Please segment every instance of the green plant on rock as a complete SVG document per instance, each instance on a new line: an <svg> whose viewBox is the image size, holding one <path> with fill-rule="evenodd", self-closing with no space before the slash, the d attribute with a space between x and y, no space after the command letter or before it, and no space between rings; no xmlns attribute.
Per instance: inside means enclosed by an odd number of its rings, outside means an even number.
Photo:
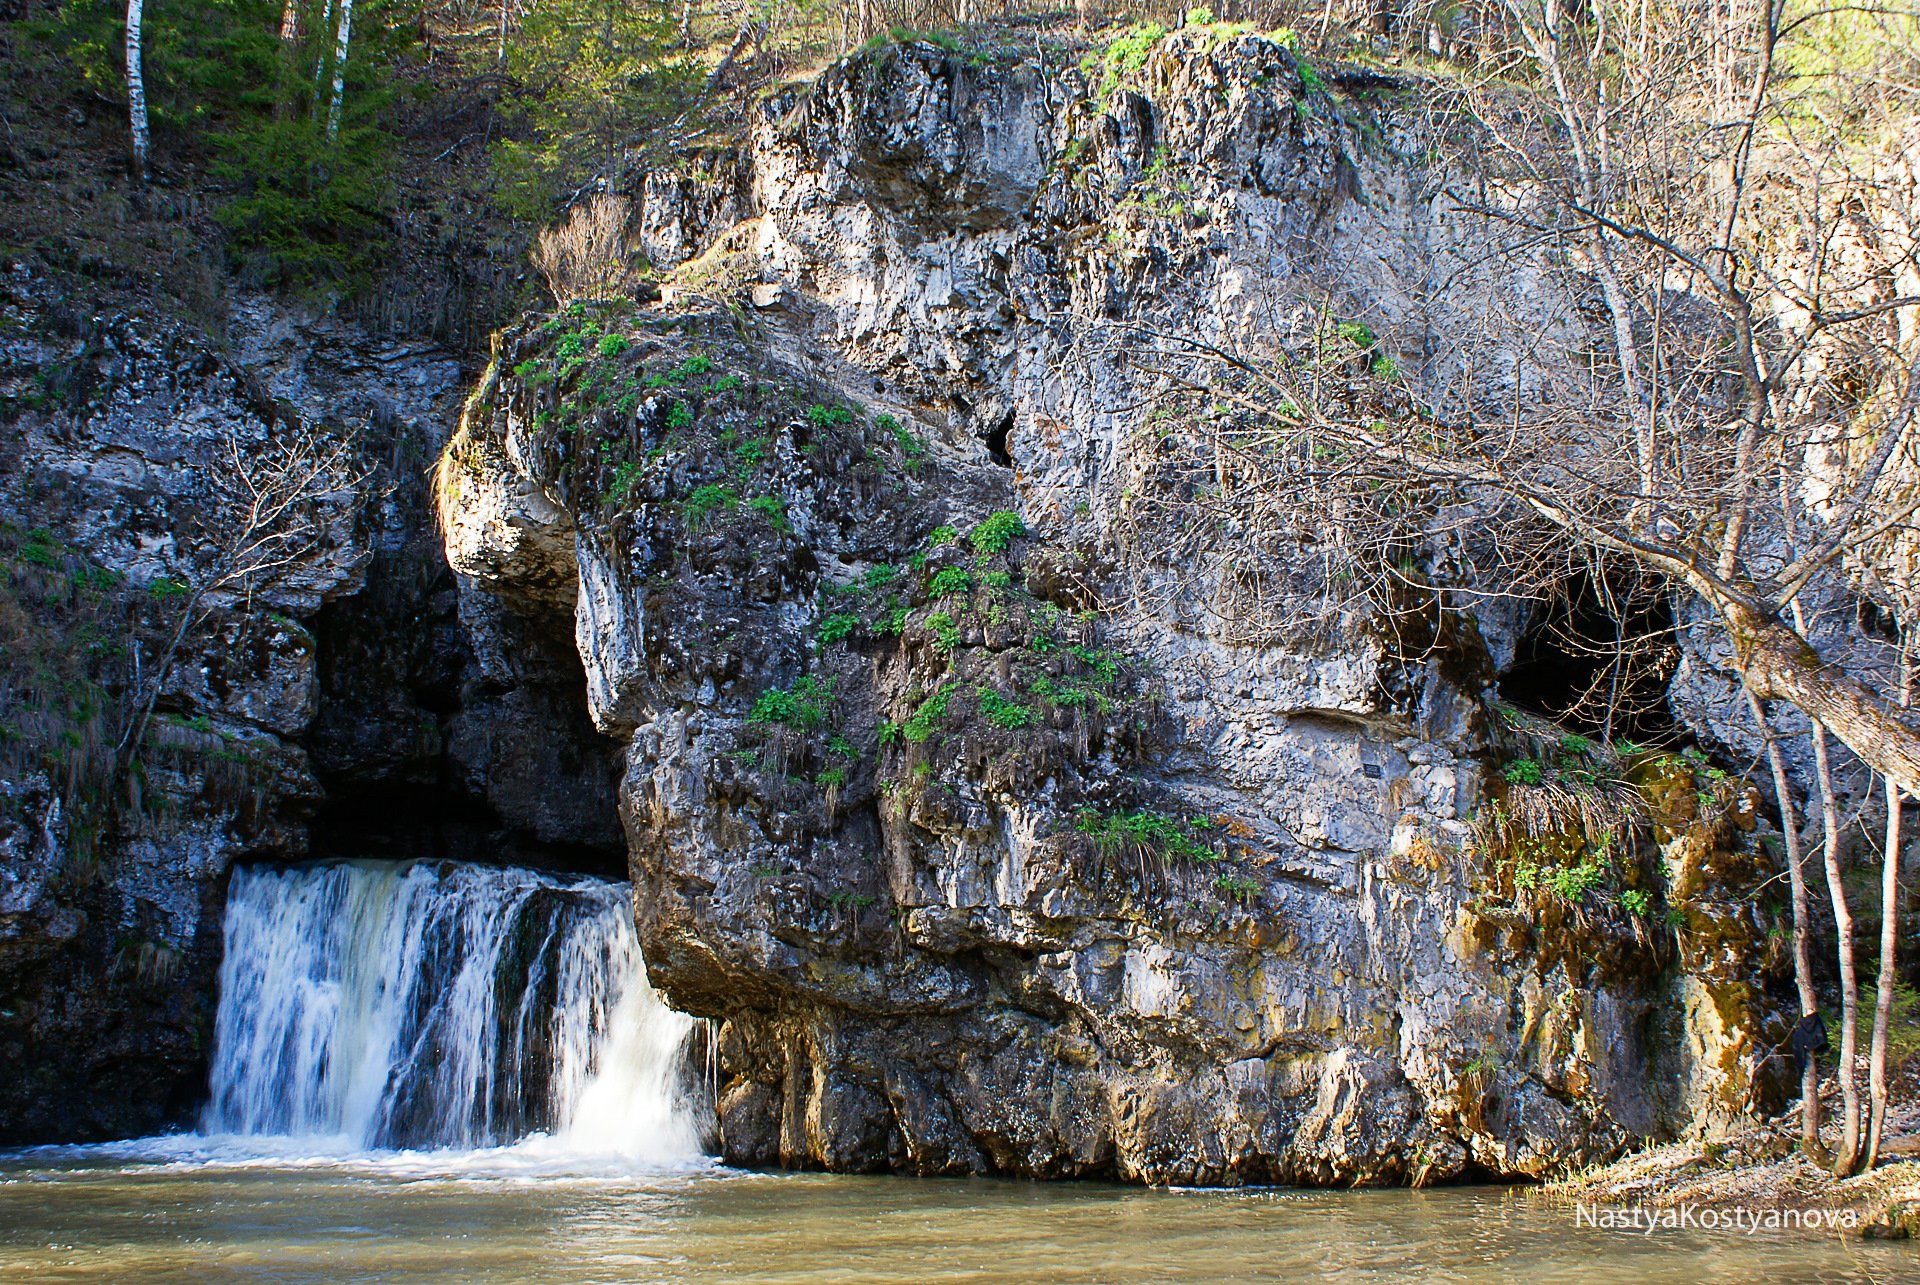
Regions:
<svg viewBox="0 0 1920 1285"><path fill-rule="evenodd" d="M1102 51L1088 54L1081 64L1082 69L1089 72L1100 71L1101 77L1096 93L1099 98L1107 98L1120 87L1123 77L1137 73L1144 67L1153 50L1167 34L1166 28L1157 22L1132 23L1112 39Z"/></svg>
<svg viewBox="0 0 1920 1285"><path fill-rule="evenodd" d="M640 467L632 461L622 461L615 469L605 492L602 497L602 504L609 508L617 508L625 503L640 473Z"/></svg>
<svg viewBox="0 0 1920 1285"><path fill-rule="evenodd" d="M1154 812L1105 813L1095 809L1086 809L1074 821L1074 831L1089 838L1101 851L1115 851L1130 845L1152 850L1165 859L1210 862L1218 860L1221 854L1195 836L1195 831L1210 831L1211 823L1202 818L1189 818L1183 821Z"/></svg>
<svg viewBox="0 0 1920 1285"><path fill-rule="evenodd" d="M784 501L781 497L773 495L761 495L748 501L746 507L764 517L775 530L782 532L790 532L792 528L788 518Z"/></svg>
<svg viewBox="0 0 1920 1285"><path fill-rule="evenodd" d="M972 579L968 572L960 568L948 567L940 570L931 579L928 587L930 595L936 598L969 593L972 588Z"/></svg>
<svg viewBox="0 0 1920 1285"><path fill-rule="evenodd" d="M721 484L711 483L700 486L687 496L683 506L686 518L690 526L697 528L701 526L713 515L731 508L739 499L735 492Z"/></svg>
<svg viewBox="0 0 1920 1285"><path fill-rule="evenodd" d="M957 624L949 613L942 611L930 613L925 622L927 627L935 636L936 645L941 651L950 653L958 647L961 637Z"/></svg>
<svg viewBox="0 0 1920 1285"><path fill-rule="evenodd" d="M802 731L811 731L825 725L830 718L834 697L832 680L818 681L810 675L803 675L789 688L769 688L760 693L748 715L748 724L779 725Z"/></svg>
<svg viewBox="0 0 1920 1285"><path fill-rule="evenodd" d="M646 388L656 389L675 384L684 384L694 379L703 377L712 370L712 361L704 355L695 355L687 358L668 372L648 376L644 381Z"/></svg>
<svg viewBox="0 0 1920 1285"><path fill-rule="evenodd" d="M1007 730L1019 730L1032 724L1036 718L1035 711L1029 706L1010 699L989 686L981 685L976 689L983 715L993 724Z"/></svg>
<svg viewBox="0 0 1920 1285"><path fill-rule="evenodd" d="M898 418L889 413L881 413L875 417L874 424L879 430L892 436L902 455L906 467L911 473L923 464L928 453L925 442L909 431Z"/></svg>
<svg viewBox="0 0 1920 1285"><path fill-rule="evenodd" d="M1543 777L1542 765L1536 760L1529 758L1522 758L1510 763L1503 772L1504 777L1508 783L1517 785L1534 786L1541 784Z"/></svg>
<svg viewBox="0 0 1920 1285"><path fill-rule="evenodd" d="M848 407L814 404L807 407L804 413L806 419L815 429L825 430L851 423L855 415Z"/></svg>
<svg viewBox="0 0 1920 1285"><path fill-rule="evenodd" d="M998 511L975 526L969 537L970 543L977 554L996 555L1004 551L1014 539L1026 535L1026 528L1018 514L1010 511Z"/></svg>
<svg viewBox="0 0 1920 1285"><path fill-rule="evenodd" d="M917 744L927 741L938 728L938 724L946 717L949 702L958 683L947 682L920 701L913 713L902 727L902 734L908 742Z"/></svg>
<svg viewBox="0 0 1920 1285"><path fill-rule="evenodd" d="M1215 879L1213 886L1234 900L1249 901L1259 889L1257 883L1246 876L1223 873Z"/></svg>
<svg viewBox="0 0 1920 1285"><path fill-rule="evenodd" d="M831 645L845 640L853 635L860 628L860 620L857 615L850 613L835 613L823 619L820 626L818 635L822 644Z"/></svg>

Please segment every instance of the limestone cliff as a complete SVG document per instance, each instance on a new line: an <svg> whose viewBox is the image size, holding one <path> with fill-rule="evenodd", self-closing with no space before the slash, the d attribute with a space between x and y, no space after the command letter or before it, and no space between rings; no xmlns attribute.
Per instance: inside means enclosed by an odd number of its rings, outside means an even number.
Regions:
<svg viewBox="0 0 1920 1285"><path fill-rule="evenodd" d="M437 472L440 513L467 620L505 612L533 635L574 637L594 726L626 745L620 805L649 970L671 1003L719 1020L720 1146L734 1162L1196 1182L1377 1183L1541 1174L1615 1153L1634 1139L1716 1129L1776 1095L1778 944L1753 796L1687 758L1595 752L1493 710L1490 685L1514 652L1510 624L1425 604L1412 631L1361 612L1296 611L1315 590L1277 551L1260 601L1190 576L1177 551L1208 535L1169 516L1147 382L1155 344L1207 342L1336 301L1387 337L1365 358L1444 368L1467 321L1448 286L1468 258L1410 124L1305 77L1281 45L1189 29L1165 41L1129 84L1022 60L967 62L923 43L863 53L757 106L748 142L691 173L651 175L639 192L644 247L671 275L659 306L582 303L507 331ZM1499 767L1525 744L1589 761L1571 791Z"/></svg>

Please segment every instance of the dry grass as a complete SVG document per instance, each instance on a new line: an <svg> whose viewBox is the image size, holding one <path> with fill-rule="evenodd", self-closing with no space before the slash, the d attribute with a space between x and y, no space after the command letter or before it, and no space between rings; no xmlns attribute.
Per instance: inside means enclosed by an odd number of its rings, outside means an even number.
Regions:
<svg viewBox="0 0 1920 1285"><path fill-rule="evenodd" d="M1589 1202L1665 1210L1679 1207L1855 1211L1861 1234L1903 1237L1920 1233L1920 1085L1920 1063L1909 1063L1897 1077L1881 1164L1871 1172L1842 1180L1798 1151L1797 1109L1754 1125L1724 1140L1684 1140L1653 1147L1610 1164L1559 1180L1540 1189L1541 1199L1566 1204ZM1827 1109L1825 1133L1832 1138L1840 1103L1830 1078L1822 1100Z"/></svg>

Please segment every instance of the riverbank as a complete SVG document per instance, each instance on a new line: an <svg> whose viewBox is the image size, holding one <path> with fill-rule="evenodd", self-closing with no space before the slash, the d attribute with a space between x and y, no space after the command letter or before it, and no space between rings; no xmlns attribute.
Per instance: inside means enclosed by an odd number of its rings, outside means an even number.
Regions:
<svg viewBox="0 0 1920 1285"><path fill-rule="evenodd" d="M1552 1204L1664 1216L1688 1209L1725 1218L1792 1214L1804 1227L1837 1228L1865 1237L1920 1238L1920 1111L1914 1091L1920 1087L1920 1065L1909 1062L1896 1079L1880 1164L1872 1172L1841 1180L1799 1152L1797 1115L1792 1110L1721 1141L1681 1141L1655 1147L1541 1187L1540 1198ZM1822 1095L1826 1112L1823 1133L1831 1144L1839 1115L1838 1094Z"/></svg>

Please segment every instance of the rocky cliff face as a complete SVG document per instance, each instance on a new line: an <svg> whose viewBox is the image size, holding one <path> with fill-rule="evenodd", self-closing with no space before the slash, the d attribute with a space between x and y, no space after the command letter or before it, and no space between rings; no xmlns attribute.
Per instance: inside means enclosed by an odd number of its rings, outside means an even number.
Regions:
<svg viewBox="0 0 1920 1285"><path fill-rule="evenodd" d="M429 344L397 341L261 299L241 300L221 335L133 307L86 309L87 290L24 252L9 256L0 292L0 429L5 435L0 711L0 1048L10 1072L0 1084L0 1142L32 1142L130 1136L189 1121L203 1096L227 876L234 861L345 854L524 856L579 864L618 847L613 761L586 721L571 647L532 648L504 678L473 652L426 504L425 471L449 435L467 375L458 356ZM347 483L320 498L316 534L254 591L194 592L217 581L250 461L308 433L323 443L350 443ZM195 619L171 656L165 644L192 606ZM143 734L133 732L148 693L154 710Z"/></svg>
<svg viewBox="0 0 1920 1285"><path fill-rule="evenodd" d="M1636 1138L1715 1129L1774 1095L1778 951L1752 797L1689 759L1601 754L1492 709L1489 684L1514 653L1511 625L1426 603L1392 629L1364 610L1314 611L1313 550L1274 550L1253 598L1179 553L1210 537L1168 500L1151 397L1155 351L1340 314L1372 318L1381 358L1437 375L1463 361L1459 232L1393 108L1327 92L1274 43L1191 30L1168 39L1129 83L1018 60L973 66L921 44L859 56L760 106L749 143L696 178L654 175L641 193L642 239L657 264L679 264L660 305L582 304L507 331L436 476L447 552L490 673L526 663L513 638L573 637L595 728L626 746L618 799L653 980L676 1006L719 1019L720 1143L736 1162L1198 1182L1424 1182L1471 1174L1533 1175L1603 1157ZM1500 768L1528 748L1594 758L1576 790Z"/></svg>

